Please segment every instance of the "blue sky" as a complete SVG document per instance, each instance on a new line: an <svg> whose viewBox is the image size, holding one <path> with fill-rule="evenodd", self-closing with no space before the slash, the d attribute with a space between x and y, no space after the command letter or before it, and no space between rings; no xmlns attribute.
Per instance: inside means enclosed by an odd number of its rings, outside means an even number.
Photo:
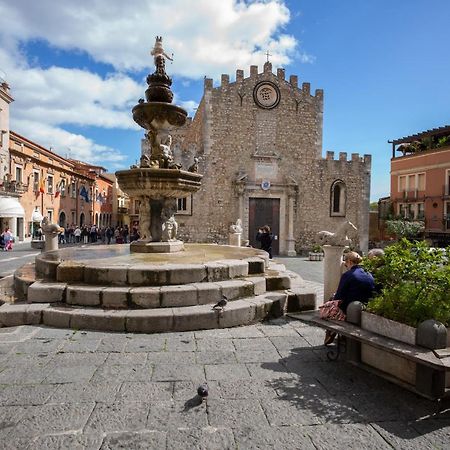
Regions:
<svg viewBox="0 0 450 450"><path fill-rule="evenodd" d="M329 150L373 155L371 200L389 194L389 166L391 147L387 140L450 124L450 69L448 25L450 17L450 2L445 0L260 0L241 2L230 0L68 0L31 2L27 0L0 0L0 76L8 81L15 101L11 106L11 129L61 154L101 164L111 171L130 166L139 156L142 132L131 120L131 108L144 93L146 74L153 68L149 51L156 35L163 35L166 51L175 53L175 61L166 68L173 77L176 102L193 112L201 97L204 75L219 80L221 73L234 74L238 67L247 75L251 64L262 66L268 48L274 68L285 67L287 76L297 73L300 82L311 82L311 89L324 88L324 151Z"/></svg>

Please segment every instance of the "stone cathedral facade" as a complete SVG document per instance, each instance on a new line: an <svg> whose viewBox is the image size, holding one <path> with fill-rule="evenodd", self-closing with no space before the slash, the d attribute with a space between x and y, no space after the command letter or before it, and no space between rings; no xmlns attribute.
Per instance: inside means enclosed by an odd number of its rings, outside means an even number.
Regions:
<svg viewBox="0 0 450 450"><path fill-rule="evenodd" d="M266 62L262 73L258 73L258 66L250 66L250 77L244 78L243 70L237 70L235 80L231 81L229 75L222 75L220 86L214 87L212 79L204 78L204 93L194 118L173 135L173 149L175 157L185 168L190 165L194 157L199 157L199 172L203 174L202 188L193 197L178 201L179 237L188 242L208 242L227 243L230 224L242 219L243 237L256 247L255 237L258 227L268 224L275 235L274 254L291 255L304 253L314 245L317 232L321 230L333 231L345 220L351 221L358 229L356 247L367 252L368 236L371 155L365 155L340 153L336 159L330 150L322 158L323 90L317 89L312 95L309 82L298 86L298 77L293 75L286 81L284 69L278 69L276 76L272 71L272 63Z"/></svg>

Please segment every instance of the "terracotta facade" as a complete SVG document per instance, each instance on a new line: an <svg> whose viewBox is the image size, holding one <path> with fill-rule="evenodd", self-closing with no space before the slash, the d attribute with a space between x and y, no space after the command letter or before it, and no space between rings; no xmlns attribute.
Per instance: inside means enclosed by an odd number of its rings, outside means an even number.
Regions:
<svg viewBox="0 0 450 450"><path fill-rule="evenodd" d="M450 145L439 148L392 158L391 163L391 203L394 214L412 219L425 220L425 235L430 238L450 243Z"/></svg>

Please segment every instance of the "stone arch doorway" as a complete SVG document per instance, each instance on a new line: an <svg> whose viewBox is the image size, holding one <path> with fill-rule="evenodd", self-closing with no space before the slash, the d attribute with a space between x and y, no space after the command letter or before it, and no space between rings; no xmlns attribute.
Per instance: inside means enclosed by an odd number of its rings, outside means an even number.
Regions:
<svg viewBox="0 0 450 450"><path fill-rule="evenodd" d="M80 216L79 226L82 227L85 223L85 214L83 213L81 213Z"/></svg>
<svg viewBox="0 0 450 450"><path fill-rule="evenodd" d="M59 215L59 220L58 222L60 227L66 228L66 216L65 212L61 211Z"/></svg>
<svg viewBox="0 0 450 450"><path fill-rule="evenodd" d="M280 226L279 228L280 220L280 198L265 198L249 197L249 237L250 245L256 248L260 248L260 244L256 240L256 235L258 228L268 224L271 228L274 238L272 245L272 251L275 256L279 254L279 239Z"/></svg>

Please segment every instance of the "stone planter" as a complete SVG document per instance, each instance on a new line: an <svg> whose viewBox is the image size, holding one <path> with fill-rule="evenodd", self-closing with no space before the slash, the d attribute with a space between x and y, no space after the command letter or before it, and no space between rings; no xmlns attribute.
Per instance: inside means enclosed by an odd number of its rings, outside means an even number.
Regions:
<svg viewBox="0 0 450 450"><path fill-rule="evenodd" d="M450 332L446 336L442 336L442 324L439 324L441 328L436 328L434 321L425 321L416 328L390 320L380 316L363 311L361 314L361 328L370 332L414 346L418 346L430 348L441 348L446 345L450 348ZM417 364L408 359L381 348L377 348L369 344L362 343L361 348L360 359L362 363L388 374L401 381L415 387L419 391L423 390L418 381L421 377L421 368L418 369ZM445 388L450 388L450 373L447 373L444 380ZM441 336L436 335L437 329ZM441 345L434 345L439 341Z"/></svg>
<svg viewBox="0 0 450 450"><path fill-rule="evenodd" d="M324 253L313 252L309 252L309 260L312 261L322 261L324 256Z"/></svg>
<svg viewBox="0 0 450 450"><path fill-rule="evenodd" d="M423 345L418 340L417 328L412 327L383 317L381 316L363 311L361 314L361 328L410 345ZM447 332L447 347L450 347L450 333ZM425 346L431 348L431 346Z"/></svg>
<svg viewBox="0 0 450 450"><path fill-rule="evenodd" d="M361 314L361 328L374 333L412 345L416 345L416 328L387 319L381 316L363 311Z"/></svg>

